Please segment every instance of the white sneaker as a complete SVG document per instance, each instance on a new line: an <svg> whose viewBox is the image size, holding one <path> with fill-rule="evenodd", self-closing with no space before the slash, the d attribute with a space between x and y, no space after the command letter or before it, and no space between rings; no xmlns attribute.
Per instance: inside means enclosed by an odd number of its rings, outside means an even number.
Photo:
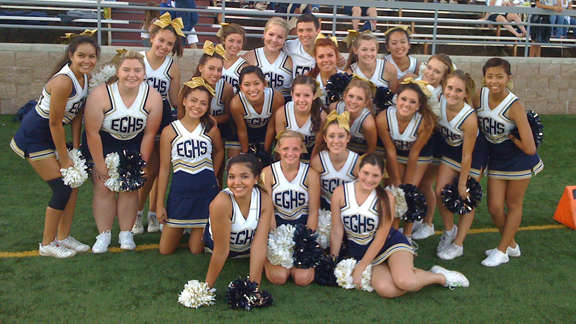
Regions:
<svg viewBox="0 0 576 324"><path fill-rule="evenodd" d="M147 231L150 233L160 232L160 225L156 216L156 213L148 213L148 224Z"/></svg>
<svg viewBox="0 0 576 324"><path fill-rule="evenodd" d="M67 248L73 250L77 252L85 252L89 250L90 250L90 246L82 243L77 240L71 236L68 236L67 238L61 241L57 240L58 244L62 245Z"/></svg>
<svg viewBox="0 0 576 324"><path fill-rule="evenodd" d="M419 248L419 246L411 237L407 237L407 239L410 244L414 250L414 252L417 252Z"/></svg>
<svg viewBox="0 0 576 324"><path fill-rule="evenodd" d="M451 260L455 259L455 258L463 255L463 247L459 246L454 243L452 243L449 247L437 253L437 255L440 259L447 260Z"/></svg>
<svg viewBox="0 0 576 324"><path fill-rule="evenodd" d="M119 240L120 248L124 250L134 250L136 247L136 245L133 238L134 234L130 231L121 231L119 234Z"/></svg>
<svg viewBox="0 0 576 324"><path fill-rule="evenodd" d="M419 221L415 221L413 224L412 230L411 233L412 234L418 230L423 224L423 221L421 220Z"/></svg>
<svg viewBox="0 0 576 324"><path fill-rule="evenodd" d="M456 225L455 224L452 233L452 235L449 235L447 231L444 231L437 248L437 252L440 252L447 248L451 245L457 234L458 229Z"/></svg>
<svg viewBox="0 0 576 324"><path fill-rule="evenodd" d="M521 252L518 243L516 247L516 248L507 247L507 253L509 257L519 257L521 256ZM497 249L497 248L493 249L487 250L485 252L486 256L489 256L493 251Z"/></svg>
<svg viewBox="0 0 576 324"><path fill-rule="evenodd" d="M94 245L92 247L92 252L98 254L107 252L111 241L111 234L110 230L103 232L96 237L96 241Z"/></svg>
<svg viewBox="0 0 576 324"><path fill-rule="evenodd" d="M142 234L144 233L143 220L143 216L141 212L138 212L137 217L133 226L132 231L133 234Z"/></svg>
<svg viewBox="0 0 576 324"><path fill-rule="evenodd" d="M48 245L43 247L42 243L39 243L39 256L50 256L58 258L67 258L72 257L76 255L76 251L69 249L66 247L57 243L56 239Z"/></svg>
<svg viewBox="0 0 576 324"><path fill-rule="evenodd" d="M424 223L417 229L419 230L414 231L412 235L412 238L417 240L424 239L425 239L433 235L434 235L435 231L434 229L434 225L430 226L428 224Z"/></svg>
<svg viewBox="0 0 576 324"><path fill-rule="evenodd" d="M495 249L486 259L481 262L481 264L487 267L496 267L504 263L505 263L509 262L509 258L507 254L502 252L497 249Z"/></svg>
<svg viewBox="0 0 576 324"><path fill-rule="evenodd" d="M436 265L431 268L430 272L434 273L438 273L444 275L446 279L446 283L442 286L452 289L459 287L469 287L469 282L467 278L461 273L457 271L451 271L437 265Z"/></svg>

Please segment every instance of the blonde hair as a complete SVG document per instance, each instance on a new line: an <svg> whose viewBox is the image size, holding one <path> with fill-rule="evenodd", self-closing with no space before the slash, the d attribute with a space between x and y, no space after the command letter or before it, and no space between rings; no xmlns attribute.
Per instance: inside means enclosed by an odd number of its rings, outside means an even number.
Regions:
<svg viewBox="0 0 576 324"><path fill-rule="evenodd" d="M285 29L285 35L288 36L289 32L289 28L287 20L284 19L279 17L272 17L266 24L264 30L264 34L274 25L280 26L281 27Z"/></svg>
<svg viewBox="0 0 576 324"><path fill-rule="evenodd" d="M144 57L138 52L134 50L130 50L126 52L121 54L118 60L116 66L116 70L118 74L119 67L127 60L134 59L136 59L141 64L144 70L145 70L145 68ZM118 78L117 74L108 79L106 83L109 85L114 83L114 82L118 81L119 78Z"/></svg>
<svg viewBox="0 0 576 324"><path fill-rule="evenodd" d="M463 81L465 85L466 98L463 100L468 104L473 107L473 102L475 102L477 98L476 88L475 87L475 83L470 74L462 70L456 70L449 74L443 86L444 89L448 80L454 77L456 77Z"/></svg>
<svg viewBox="0 0 576 324"><path fill-rule="evenodd" d="M350 48L349 55L345 69L346 71L350 66L350 65L357 62L358 60L358 56L354 53L354 49L357 49L361 41L374 41L376 44L376 50L378 51L379 47L379 43L378 40L374 34L368 31L359 34L354 40Z"/></svg>
<svg viewBox="0 0 576 324"><path fill-rule="evenodd" d="M359 88L364 91L366 98L366 103L365 107L369 109L372 114L374 114L375 113L374 108L372 97L372 90L367 82L358 79L354 79L350 81L350 82L343 92L342 101L345 97L347 93L351 88L355 87Z"/></svg>

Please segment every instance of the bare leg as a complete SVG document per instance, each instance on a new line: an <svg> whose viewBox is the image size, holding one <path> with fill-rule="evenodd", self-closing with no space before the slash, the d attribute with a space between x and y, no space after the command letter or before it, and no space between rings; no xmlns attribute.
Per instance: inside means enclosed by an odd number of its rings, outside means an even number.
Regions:
<svg viewBox="0 0 576 324"><path fill-rule="evenodd" d="M151 154L149 160L145 169L146 178L147 178L146 182L142 188L138 190L139 203L138 210L143 210L149 195L153 187L159 171L159 147L158 143L155 143L154 149ZM155 203L154 199L151 198L151 203L149 204Z"/></svg>
<svg viewBox="0 0 576 324"><path fill-rule="evenodd" d="M315 276L315 272L314 268L306 269L298 269L294 267L290 269L290 273L295 283L300 286L304 286L308 285L313 282Z"/></svg>
<svg viewBox="0 0 576 324"><path fill-rule="evenodd" d="M200 254L204 252L204 242L202 241L204 230L204 228L192 228L189 240L189 245L190 251L194 254Z"/></svg>
<svg viewBox="0 0 576 324"><path fill-rule="evenodd" d="M164 255L173 254L180 242L183 235L184 228L178 228L167 225L165 225L163 231L161 235L159 246L159 252Z"/></svg>
<svg viewBox="0 0 576 324"><path fill-rule="evenodd" d="M410 291L412 292L420 290L422 287L433 284L437 284L444 285L446 281L445 275L433 273L419 269L414 268L413 260L414 256L408 252L401 251L393 254L388 258L388 263L393 281L398 288L404 291Z"/></svg>
<svg viewBox="0 0 576 324"><path fill-rule="evenodd" d="M71 229L77 198L79 190L78 188L74 188L65 209L62 214L59 224L58 229L57 239L61 241L65 239L69 236Z"/></svg>
<svg viewBox="0 0 576 324"><path fill-rule="evenodd" d="M369 20L371 24L372 30L373 31L377 29L377 22L376 20L377 16L377 12L376 8L372 7L370 7L369 9L368 7L367 13L368 17L372 18L374 19Z"/></svg>
<svg viewBox="0 0 576 324"><path fill-rule="evenodd" d="M515 36L518 37L522 37L522 34L518 33L515 28L510 25L506 24L507 25L503 25L503 27ZM501 22L504 23L509 21L502 15L498 15L496 19L497 22Z"/></svg>
<svg viewBox="0 0 576 324"><path fill-rule="evenodd" d="M353 7L352 10L352 16L355 17L360 17L361 15L361 8L359 7ZM353 19L351 20L352 24L352 29L357 30L358 30L359 25L360 21L359 19Z"/></svg>
<svg viewBox="0 0 576 324"><path fill-rule="evenodd" d="M420 183L419 187L423 192L427 202L428 210L423 222L432 227L432 223L436 205L436 197L433 186L437 176L438 170L438 166L429 165Z"/></svg>
<svg viewBox="0 0 576 324"><path fill-rule="evenodd" d="M441 193L446 184L450 183L460 174L456 171L443 164L439 165L436 188L436 197L437 201L441 201ZM450 231L454 228L454 223L453 214L444 207L440 202L437 206L443 219L445 231Z"/></svg>
<svg viewBox="0 0 576 324"><path fill-rule="evenodd" d="M507 214L501 241L498 247L499 251L506 253L507 248L508 246L515 247L514 237L520 225L522 217L522 208L524 196L530 181L529 179L508 181L506 196Z"/></svg>
<svg viewBox="0 0 576 324"><path fill-rule="evenodd" d="M124 192L118 193L117 206L117 211L119 226L121 231L131 231L135 221L137 215L138 207L138 191L130 191L128 192Z"/></svg>
<svg viewBox="0 0 576 324"><path fill-rule="evenodd" d="M266 259L265 266L265 271L266 277L269 281L275 285L281 285L285 284L289 277L291 273L291 269L288 269L278 265L273 265Z"/></svg>
<svg viewBox="0 0 576 324"><path fill-rule="evenodd" d="M93 196L93 212L99 234L112 229L112 225L116 215L116 207L117 203L116 198L116 193L111 191L99 180L97 178L94 173L92 177L93 179L93 187L94 191Z"/></svg>

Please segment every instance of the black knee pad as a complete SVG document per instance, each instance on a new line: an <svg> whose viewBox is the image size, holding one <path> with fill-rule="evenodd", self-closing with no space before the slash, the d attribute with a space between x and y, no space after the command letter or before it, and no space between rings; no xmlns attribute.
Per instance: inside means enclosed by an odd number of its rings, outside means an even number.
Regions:
<svg viewBox="0 0 576 324"><path fill-rule="evenodd" d="M59 178L48 181L47 182L50 187L52 191L52 196L47 206L56 210L64 210L70 198L73 189L65 184L62 178Z"/></svg>

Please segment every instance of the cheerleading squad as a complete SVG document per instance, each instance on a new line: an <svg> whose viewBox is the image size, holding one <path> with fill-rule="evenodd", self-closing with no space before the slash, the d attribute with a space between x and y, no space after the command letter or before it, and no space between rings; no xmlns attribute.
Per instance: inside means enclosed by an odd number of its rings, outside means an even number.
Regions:
<svg viewBox="0 0 576 324"><path fill-rule="evenodd" d="M456 69L447 55L437 53L421 64L409 55L410 35L406 28L393 28L386 33L387 56L378 59L379 41L370 33L352 33L345 39L352 48L347 62L341 57L336 40L319 34L319 22L313 15L303 14L297 21L298 40L288 40L287 21L273 17L264 28L264 46L238 56L245 42L245 30L236 24L222 24L220 46L207 41L193 78L180 86L180 70L172 56L183 56L181 22L165 14L155 22L150 34L151 47L147 52L121 51L114 60L115 74L88 93L88 85L101 50L92 37L81 35L71 40L64 58L58 63L34 111L27 114L10 147L28 161L53 192L46 210L44 234L39 255L67 258L91 248L69 235L78 191L62 171L76 166L66 147L64 125L71 124L74 151L79 149L92 166L93 211L99 233L91 251L102 254L109 249L113 219L118 218L120 248L135 250L133 235L144 232L142 211L149 195L148 232L162 231L159 248L162 254L174 253L186 229L190 229L189 246L192 253L212 252L205 282L212 288L228 258L250 257L250 279L259 285L263 271L272 284L283 284L291 277L298 286L323 281L324 268L334 269L336 258L352 256L358 263L352 264L350 284L358 288L370 286L382 297L395 297L435 283L450 288L470 285L463 274L435 266L428 272L414 267L415 241L435 234L432 218L437 206L445 227L437 249L439 259L450 260L463 255L463 246L482 192L478 185L481 175L488 175L487 207L502 237L496 248L487 251L483 266L495 267L521 255L514 238L521 222L523 199L531 177L543 169L526 111L511 91L510 63L500 58L488 59L483 69L483 87L477 92L470 74ZM295 256L302 244L318 248L316 232L324 232L325 257L318 250L293 258L279 247L296 241ZM460 214L457 226L454 221L454 213ZM371 279L365 280L366 271L371 270Z"/></svg>

